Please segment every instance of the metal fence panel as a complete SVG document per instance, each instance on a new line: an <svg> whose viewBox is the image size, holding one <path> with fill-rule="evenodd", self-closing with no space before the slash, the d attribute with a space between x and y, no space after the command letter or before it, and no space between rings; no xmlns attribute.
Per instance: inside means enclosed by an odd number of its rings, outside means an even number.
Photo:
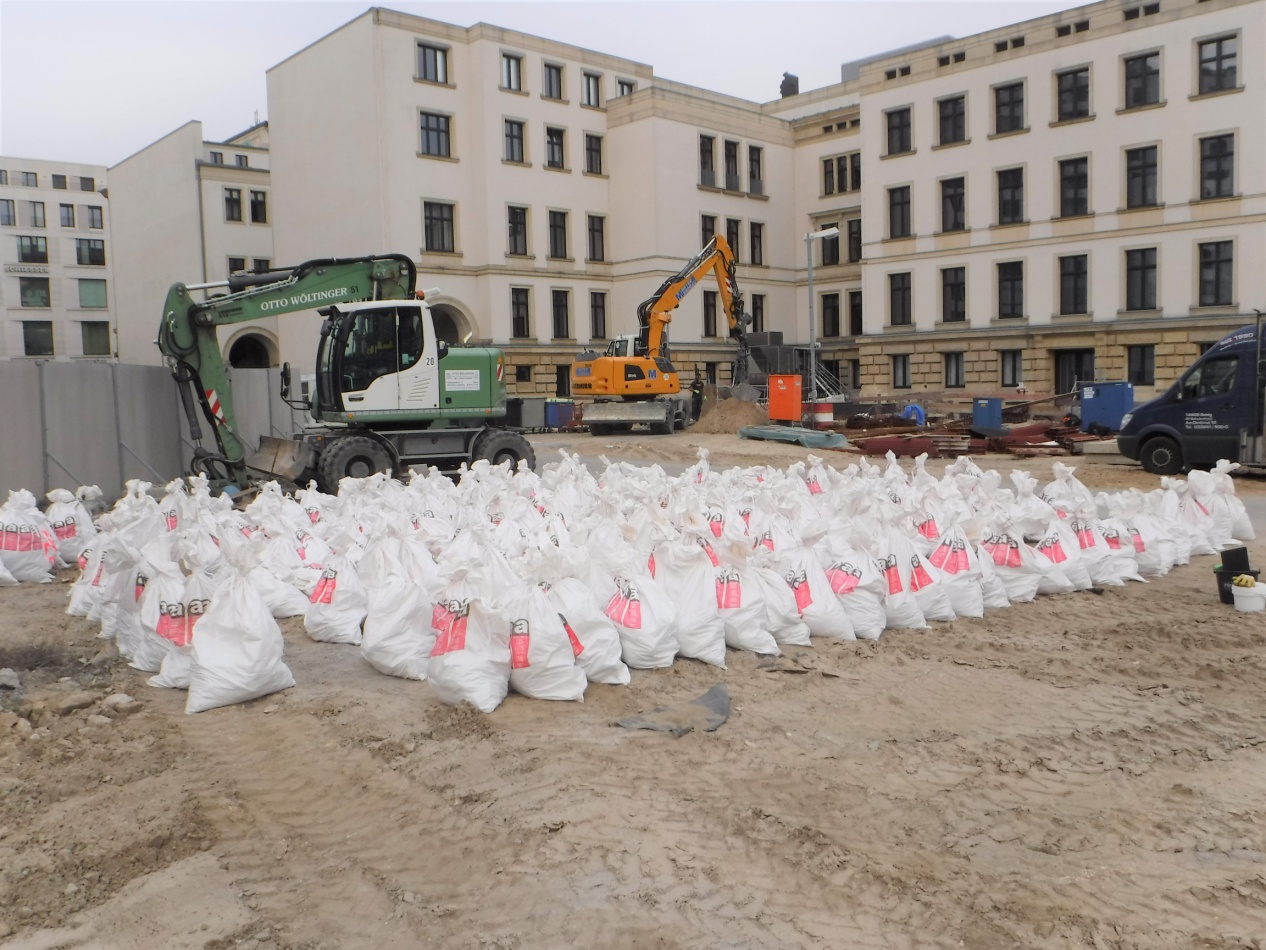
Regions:
<svg viewBox="0 0 1266 950"><path fill-rule="evenodd" d="M122 475L124 480L137 478L160 484L173 479L187 470L192 449L187 442L187 424L180 406L178 390L170 371L164 367L119 364L114 367Z"/></svg>
<svg viewBox="0 0 1266 950"><path fill-rule="evenodd" d="M42 431L40 412L40 391L39 368L35 363L23 361L0 362L0 504L6 499L9 491L25 488L39 495L44 482Z"/></svg>
<svg viewBox="0 0 1266 950"><path fill-rule="evenodd" d="M97 483L108 495L121 493L117 420L113 396L112 366L105 363L62 363L49 362L41 364L44 414L44 444L47 455L45 491L55 488L75 489L83 484Z"/></svg>

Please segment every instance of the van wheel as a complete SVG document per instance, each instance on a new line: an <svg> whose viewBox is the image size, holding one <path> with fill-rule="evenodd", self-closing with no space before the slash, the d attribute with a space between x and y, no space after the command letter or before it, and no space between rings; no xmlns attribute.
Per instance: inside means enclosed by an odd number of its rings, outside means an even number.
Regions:
<svg viewBox="0 0 1266 950"><path fill-rule="evenodd" d="M1151 474L1168 476L1180 473L1183 467L1183 460L1180 448L1176 441L1168 437L1159 436L1150 440L1144 445L1140 457L1142 468Z"/></svg>

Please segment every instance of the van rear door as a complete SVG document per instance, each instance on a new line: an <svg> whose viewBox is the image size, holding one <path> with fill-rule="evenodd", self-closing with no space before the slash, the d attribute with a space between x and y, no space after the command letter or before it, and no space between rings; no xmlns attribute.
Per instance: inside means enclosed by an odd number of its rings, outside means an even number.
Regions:
<svg viewBox="0 0 1266 950"><path fill-rule="evenodd" d="M1230 354L1223 356L1206 357L1189 370L1179 382L1180 412L1179 428L1183 435L1183 455L1188 465L1206 465L1215 463L1220 459L1234 459L1238 457L1240 429L1251 424L1252 406L1252 374L1251 356L1244 354Z"/></svg>

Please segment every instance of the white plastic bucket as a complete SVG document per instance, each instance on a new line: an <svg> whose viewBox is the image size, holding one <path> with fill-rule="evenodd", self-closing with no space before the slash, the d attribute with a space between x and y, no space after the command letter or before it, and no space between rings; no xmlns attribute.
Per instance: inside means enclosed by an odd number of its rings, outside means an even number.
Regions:
<svg viewBox="0 0 1266 950"><path fill-rule="evenodd" d="M1259 612L1266 609L1266 584L1258 584L1253 587L1242 587L1232 586L1235 609L1242 612Z"/></svg>

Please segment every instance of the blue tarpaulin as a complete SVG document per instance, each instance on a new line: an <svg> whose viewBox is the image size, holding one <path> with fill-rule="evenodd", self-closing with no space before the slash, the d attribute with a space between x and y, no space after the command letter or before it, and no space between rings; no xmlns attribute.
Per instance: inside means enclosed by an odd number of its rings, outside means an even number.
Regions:
<svg viewBox="0 0 1266 950"><path fill-rule="evenodd" d="M774 441L797 444L810 448L842 448L848 444L847 439L838 433L827 431L817 431L796 426L770 425L742 427L738 431L739 437L747 439Z"/></svg>

